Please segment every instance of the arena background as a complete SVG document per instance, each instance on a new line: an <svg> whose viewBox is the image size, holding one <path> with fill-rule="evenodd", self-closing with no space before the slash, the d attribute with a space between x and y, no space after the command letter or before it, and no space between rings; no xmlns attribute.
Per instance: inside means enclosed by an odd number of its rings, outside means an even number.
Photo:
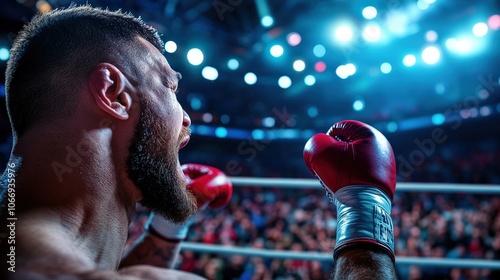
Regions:
<svg viewBox="0 0 500 280"><path fill-rule="evenodd" d="M307 1L303 0L274 1L268 0L126 0L74 1L73 2L130 11L158 29L166 45L165 56L173 68L182 73L179 100L192 119L192 137L188 146L181 151L181 163L193 162L216 166L231 176L287 178L312 178L303 163L302 150L307 139L316 133L325 132L336 120L355 119L368 123L385 134L393 146L398 163L398 182L446 183L500 185L500 5L498 1L440 0ZM328 222L336 218L321 189L292 190L236 187L233 201L224 211L201 213L190 231L189 241L198 242L301 251L331 252L335 234ZM500 259L500 200L498 195L398 192L392 214L395 222L398 256L480 259ZM179 261L179 268L195 272L212 279L324 279L330 268L325 262L252 258L192 252L185 249ZM0 69L4 73L12 41L23 24L36 13L67 6L71 1L6 0L0 4ZM398 265L400 279L500 279L491 269ZM12 142L5 104L4 74L0 83L0 166L3 170L9 156ZM140 233L146 212L142 212L131 226L131 239Z"/></svg>

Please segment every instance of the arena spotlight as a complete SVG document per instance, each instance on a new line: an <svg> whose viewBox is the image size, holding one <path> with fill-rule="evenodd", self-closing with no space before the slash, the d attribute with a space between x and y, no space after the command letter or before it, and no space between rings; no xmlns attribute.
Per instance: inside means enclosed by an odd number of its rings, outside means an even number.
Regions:
<svg viewBox="0 0 500 280"><path fill-rule="evenodd" d="M293 69L298 72L300 72L304 70L305 68L305 62L302 60L295 60L293 64Z"/></svg>
<svg viewBox="0 0 500 280"><path fill-rule="evenodd" d="M283 55L284 51L283 47L280 45L273 45L270 49L270 54L274 57L281 57L279 56Z"/></svg>
<svg viewBox="0 0 500 280"><path fill-rule="evenodd" d="M416 63L416 59L415 55L411 54L407 54L403 59L403 65L407 67L411 67L415 65Z"/></svg>
<svg viewBox="0 0 500 280"><path fill-rule="evenodd" d="M290 46L295 46L299 45L301 41L301 37L298 33L294 32L292 32L287 35L287 41Z"/></svg>
<svg viewBox="0 0 500 280"><path fill-rule="evenodd" d="M1 48L0 49L0 60L5 61L9 59L10 55L9 49L3 47Z"/></svg>
<svg viewBox="0 0 500 280"><path fill-rule="evenodd" d="M326 49L323 45L319 44L315 46L314 45L313 51L314 55L319 58L323 57L326 53Z"/></svg>
<svg viewBox="0 0 500 280"><path fill-rule="evenodd" d="M250 72L249 72L245 74L244 79L244 80L248 85L252 85L256 83L257 81L257 77L254 73Z"/></svg>
<svg viewBox="0 0 500 280"><path fill-rule="evenodd" d="M377 9L375 7L371 6L367 6L362 10L362 14L364 18L370 20L370 19L374 19L377 15Z"/></svg>
<svg viewBox="0 0 500 280"><path fill-rule="evenodd" d="M278 85L282 88L285 89L290 87L292 83L291 79L287 76L284 76L280 77L278 81Z"/></svg>
<svg viewBox="0 0 500 280"><path fill-rule="evenodd" d="M262 26L267 27L269 27L273 25L274 24L274 20L272 16L267 15L263 17L262 16L261 22Z"/></svg>
<svg viewBox="0 0 500 280"><path fill-rule="evenodd" d="M429 46L425 48L424 49L421 56L423 61L427 64L431 65L435 64L439 61L441 54L440 49L435 46Z"/></svg>
<svg viewBox="0 0 500 280"><path fill-rule="evenodd" d="M392 71L392 67L390 63L384 62L386 63L382 63L380 67L380 71L385 74L387 74L391 72Z"/></svg>
<svg viewBox="0 0 500 280"><path fill-rule="evenodd" d="M230 70L237 70L239 66L239 62L238 60L233 58L234 59L229 59L227 63L227 65Z"/></svg>
<svg viewBox="0 0 500 280"><path fill-rule="evenodd" d="M166 52L167 51L169 53L174 53L177 49L177 44L173 41L167 41L164 47Z"/></svg>
<svg viewBox="0 0 500 280"><path fill-rule="evenodd" d="M488 30L488 26L486 23L480 22L478 23L477 23L473 26L472 31L474 35L474 36L479 37L483 37L487 34Z"/></svg>
<svg viewBox="0 0 500 280"><path fill-rule="evenodd" d="M307 75L306 77L305 75L304 82L307 86L311 86L315 84L316 80L316 78L312 75Z"/></svg>
<svg viewBox="0 0 500 280"><path fill-rule="evenodd" d="M363 30L362 35L365 40L369 42L376 42L380 40L382 36L382 31L380 27L377 23L368 23Z"/></svg>
<svg viewBox="0 0 500 280"><path fill-rule="evenodd" d="M216 80L218 77L218 72L216 68L209 66L207 66L202 69L202 76L206 79L212 81Z"/></svg>
<svg viewBox="0 0 500 280"><path fill-rule="evenodd" d="M341 25L343 26L340 26L336 29L334 34L337 41L344 44L349 42L353 39L354 33L353 29L349 26L345 25Z"/></svg>
<svg viewBox="0 0 500 280"><path fill-rule="evenodd" d="M188 62L195 66L199 65L203 62L204 58L204 56L201 50L197 48L192 48L194 49L189 50L187 54L187 56Z"/></svg>
<svg viewBox="0 0 500 280"><path fill-rule="evenodd" d="M361 111L363 110L365 106L365 102L362 100L358 100L354 101L353 105L353 109L356 111Z"/></svg>

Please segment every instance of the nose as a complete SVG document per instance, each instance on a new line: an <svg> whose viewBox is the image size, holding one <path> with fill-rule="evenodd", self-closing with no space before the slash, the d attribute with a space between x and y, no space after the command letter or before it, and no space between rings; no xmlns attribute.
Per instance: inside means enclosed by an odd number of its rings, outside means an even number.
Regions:
<svg viewBox="0 0 500 280"><path fill-rule="evenodd" d="M189 116L185 110L183 110L183 126L188 127L191 125L191 120Z"/></svg>

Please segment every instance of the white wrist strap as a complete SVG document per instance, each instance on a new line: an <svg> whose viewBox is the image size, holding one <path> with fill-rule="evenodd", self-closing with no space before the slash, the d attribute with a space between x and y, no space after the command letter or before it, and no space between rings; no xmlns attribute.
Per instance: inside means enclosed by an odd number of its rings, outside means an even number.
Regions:
<svg viewBox="0 0 500 280"><path fill-rule="evenodd" d="M178 240L180 241L185 239L187 235L189 227L192 223L192 219L190 218L183 224L179 225L171 222L167 220L160 216L156 215L152 213L149 217L148 221L146 224L146 230L154 234L158 234L165 239L172 240Z"/></svg>

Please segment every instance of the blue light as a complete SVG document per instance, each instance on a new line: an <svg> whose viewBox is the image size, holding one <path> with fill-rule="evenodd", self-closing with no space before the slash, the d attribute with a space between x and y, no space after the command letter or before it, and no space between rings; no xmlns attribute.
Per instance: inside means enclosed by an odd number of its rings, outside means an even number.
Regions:
<svg viewBox="0 0 500 280"><path fill-rule="evenodd" d="M212 81L216 80L218 77L218 72L216 68L209 66L207 66L202 69L202 76L206 79Z"/></svg>
<svg viewBox="0 0 500 280"><path fill-rule="evenodd" d="M304 79L304 83L309 86L311 86L315 84L316 80L316 78L312 75L306 75Z"/></svg>
<svg viewBox="0 0 500 280"><path fill-rule="evenodd" d="M377 15L377 9L375 7L371 6L367 6L362 10L362 14L364 18L370 20L370 19L374 19Z"/></svg>
<svg viewBox="0 0 500 280"><path fill-rule="evenodd" d="M312 106L308 108L307 113L309 117L314 118L318 115L318 109L316 107Z"/></svg>
<svg viewBox="0 0 500 280"><path fill-rule="evenodd" d="M261 20L261 22L262 26L267 27L269 27L273 25L274 21L273 17L269 16L264 16Z"/></svg>
<svg viewBox="0 0 500 280"><path fill-rule="evenodd" d="M443 114L439 113L432 115L432 123L435 125L440 125L444 123L445 121L445 116Z"/></svg>
<svg viewBox="0 0 500 280"><path fill-rule="evenodd" d="M263 130L259 129L254 129L256 130L253 130L251 134L253 139L260 140L264 138L265 136L265 134Z"/></svg>
<svg viewBox="0 0 500 280"><path fill-rule="evenodd" d="M239 61L238 60L233 58L233 59L228 60L228 61L227 65L230 70L234 70L238 69L239 65Z"/></svg>
<svg viewBox="0 0 500 280"><path fill-rule="evenodd" d="M314 55L319 58L323 57L326 53L326 49L323 45L319 44L315 46L314 45L313 51Z"/></svg>
<svg viewBox="0 0 500 280"><path fill-rule="evenodd" d="M8 49L6 48L0 48L0 60L5 61L9 59L10 55L10 53Z"/></svg>
<svg viewBox="0 0 500 280"><path fill-rule="evenodd" d="M389 122L387 125L387 130L392 133L393 132L397 131L398 127L397 123L395 122Z"/></svg>
<svg viewBox="0 0 500 280"><path fill-rule="evenodd" d="M427 46L422 52L422 60L427 64L431 65L436 64L439 60L441 56L441 53L439 49L435 46Z"/></svg>
<svg viewBox="0 0 500 280"><path fill-rule="evenodd" d="M381 64L380 69L382 73L387 74L391 72L392 71L392 67L390 63L389 63L386 62Z"/></svg>
<svg viewBox="0 0 500 280"><path fill-rule="evenodd" d="M283 47L280 45L273 45L270 49L270 54L274 57L281 57L279 56L283 55L284 51Z"/></svg>
<svg viewBox="0 0 500 280"><path fill-rule="evenodd" d="M287 76L283 76L279 78L278 83L281 88L285 89L290 87L292 83L291 79Z"/></svg>
<svg viewBox="0 0 500 280"><path fill-rule="evenodd" d="M364 109L365 105L364 101L362 100L356 100L353 104L353 109L356 111L362 111Z"/></svg>
<svg viewBox="0 0 500 280"><path fill-rule="evenodd" d="M199 110L201 108L202 104L201 100L197 97L192 97L190 101L190 105L193 110Z"/></svg>
<svg viewBox="0 0 500 280"><path fill-rule="evenodd" d="M252 85L256 83L257 81L257 77L254 73L250 72L249 71L246 75L245 73L244 80L248 85Z"/></svg>
<svg viewBox="0 0 500 280"><path fill-rule="evenodd" d="M215 136L219 138L224 138L226 137L228 133L226 128L222 127L217 127L215 130Z"/></svg>
<svg viewBox="0 0 500 280"><path fill-rule="evenodd" d="M221 115L220 119L221 123L226 124L228 124L230 121L230 116L225 114L224 114L222 115Z"/></svg>

